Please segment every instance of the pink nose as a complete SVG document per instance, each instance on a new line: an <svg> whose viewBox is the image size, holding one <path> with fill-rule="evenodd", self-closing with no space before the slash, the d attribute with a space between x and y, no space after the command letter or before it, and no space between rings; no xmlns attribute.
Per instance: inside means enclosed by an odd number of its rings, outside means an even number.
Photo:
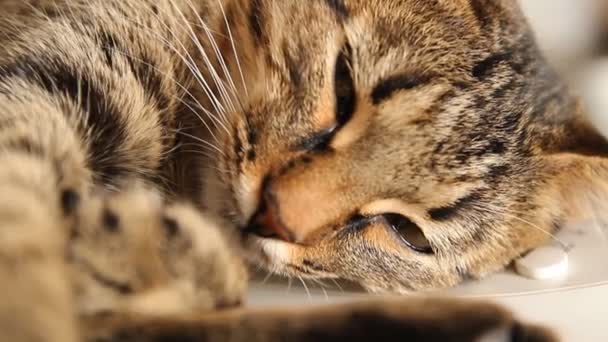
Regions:
<svg viewBox="0 0 608 342"><path fill-rule="evenodd" d="M290 231L282 221L278 210L277 209L278 205L275 197L268 186L265 186L263 191L262 202L260 208L256 214L255 214L247 228L247 232L267 238L273 238L289 242L295 242L295 237L294 233Z"/></svg>
<svg viewBox="0 0 608 342"><path fill-rule="evenodd" d="M252 233L263 237L270 238L274 238L290 242L294 242L293 234L281 223L279 218L274 215L272 210L266 210L261 212L255 216L248 230Z"/></svg>

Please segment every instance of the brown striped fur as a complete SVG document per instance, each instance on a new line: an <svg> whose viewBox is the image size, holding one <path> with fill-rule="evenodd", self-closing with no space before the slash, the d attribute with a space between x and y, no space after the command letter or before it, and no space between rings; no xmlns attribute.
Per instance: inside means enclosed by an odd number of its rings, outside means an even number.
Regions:
<svg viewBox="0 0 608 342"><path fill-rule="evenodd" d="M74 341L101 335L112 341L320 341L354 337L367 340L376 329L397 340L478 340L490 332L506 340L546 341L554 339L547 331L517 324L512 317L492 305L444 300L404 300L286 312L237 310L218 311L240 305L246 284L245 257L286 276L347 278L375 292L400 292L452 286L469 277L479 278L503 268L516 257L546 242L566 221L604 212L600 205L608 192L607 142L588 123L580 105L545 62L515 1L467 0L312 0L303 5L301 0L109 0L0 0L0 209L0 271L5 298L0 303L0 335L14 341Z"/></svg>

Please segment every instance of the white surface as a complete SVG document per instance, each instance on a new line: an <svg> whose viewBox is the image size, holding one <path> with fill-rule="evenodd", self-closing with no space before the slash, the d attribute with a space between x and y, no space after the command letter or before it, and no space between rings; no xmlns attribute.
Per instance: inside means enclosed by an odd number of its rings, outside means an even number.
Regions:
<svg viewBox="0 0 608 342"><path fill-rule="evenodd" d="M519 259L515 260L515 268L518 274L531 279L542 280L551 279L555 279L563 277L567 274L568 268L568 255L563 249L558 246L544 246L533 251Z"/></svg>
<svg viewBox="0 0 608 342"><path fill-rule="evenodd" d="M510 296L495 298L496 301L505 305L515 312L517 316L528 321L546 324L556 330L564 342L603 342L608 341L608 282L601 284L589 284L589 286L531 295Z"/></svg>
<svg viewBox="0 0 608 342"><path fill-rule="evenodd" d="M542 323L556 329L561 335L564 341L578 341L593 342L608 341L608 230L603 223L591 221L568 225L558 235L559 240L567 247L570 264L568 273L560 279L548 280L534 280L522 277L510 269L481 281L470 282L440 293L465 297L487 298L506 305L520 317L528 321ZM320 284L307 279L305 286L296 278L290 286L286 280L272 279L264 284L254 283L250 290L249 305L257 306L280 305L301 305L345 301L370 296L357 290L341 289L332 280L323 280Z"/></svg>
<svg viewBox="0 0 608 342"><path fill-rule="evenodd" d="M531 323L541 323L554 329L560 336L564 342L603 342L608 341L608 282L586 285L585 286L538 293L483 297L506 306L521 319ZM324 293L318 284L308 281L310 298L301 285L295 285L287 292L287 284L254 285L251 291L250 305L258 306L281 305L304 305L335 302L350 300L367 296L360 293L344 293L332 289L332 283L328 282L328 290Z"/></svg>

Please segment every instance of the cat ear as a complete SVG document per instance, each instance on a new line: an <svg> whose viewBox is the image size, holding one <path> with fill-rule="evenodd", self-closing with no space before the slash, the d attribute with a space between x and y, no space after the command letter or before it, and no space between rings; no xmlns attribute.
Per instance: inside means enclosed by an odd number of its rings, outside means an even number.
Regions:
<svg viewBox="0 0 608 342"><path fill-rule="evenodd" d="M562 214L568 219L581 219L600 218L608 219L608 126L596 125L602 119L587 115L579 104L572 120L567 123L564 130L555 141L559 141L559 145L547 152L543 157L548 168L550 192L557 195Z"/></svg>
<svg viewBox="0 0 608 342"><path fill-rule="evenodd" d="M588 156L599 156L608 157L608 132L601 132L602 125L596 125L600 120L596 116L588 115L580 101L575 101L569 106L565 105L563 110L549 111L543 115L545 116L531 128L533 138L544 154L549 155L567 153Z"/></svg>
<svg viewBox="0 0 608 342"><path fill-rule="evenodd" d="M562 218L568 220L582 220L593 219L608 220L608 157L599 155L589 155L570 153L560 153L544 157L549 170L550 180L547 184L550 190L549 192L553 198L551 202L558 203Z"/></svg>

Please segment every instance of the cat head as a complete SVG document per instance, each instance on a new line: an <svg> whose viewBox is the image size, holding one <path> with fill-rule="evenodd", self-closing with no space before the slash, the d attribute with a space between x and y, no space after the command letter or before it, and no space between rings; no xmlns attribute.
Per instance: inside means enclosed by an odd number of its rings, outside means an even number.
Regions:
<svg viewBox="0 0 608 342"><path fill-rule="evenodd" d="M212 167L205 169L206 196L204 202L242 228L255 259L277 273L307 277L341 277L356 281L371 290L409 291L427 288L451 286L467 278L478 278L500 269L521 254L546 242L565 222L581 214L582 206L574 206L590 182L605 188L608 168L604 158L608 145L585 120L581 108L539 53L535 40L515 0L400 1L328 0L310 1L226 0L216 20L218 45L231 78L215 94L231 101L211 124L210 142L222 146ZM215 67L221 74L222 63Z"/></svg>

